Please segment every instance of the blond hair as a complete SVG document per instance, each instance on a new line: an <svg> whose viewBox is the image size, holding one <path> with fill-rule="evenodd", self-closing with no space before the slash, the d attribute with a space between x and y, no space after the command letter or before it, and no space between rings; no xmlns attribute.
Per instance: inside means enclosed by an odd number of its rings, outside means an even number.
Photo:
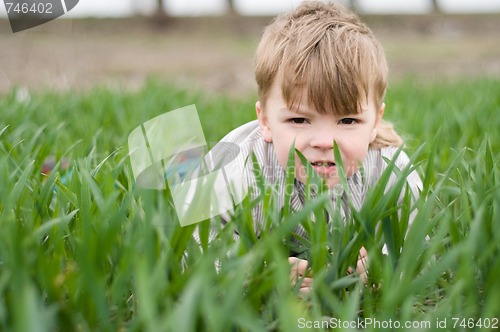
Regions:
<svg viewBox="0 0 500 332"><path fill-rule="evenodd" d="M387 85L387 65L383 49L371 30L361 21L358 16L339 4L312 1L303 3L290 13L278 16L265 30L255 55L255 75L258 87L259 100L264 109L267 97L273 83L277 80L281 83L281 91L284 99L291 109L300 102L305 87L307 95L307 103L320 113L331 113L338 116L360 113L361 109L361 101L372 97L378 108L382 106ZM375 140L370 144L371 148L402 145L403 141L389 123L383 121L379 126Z"/></svg>

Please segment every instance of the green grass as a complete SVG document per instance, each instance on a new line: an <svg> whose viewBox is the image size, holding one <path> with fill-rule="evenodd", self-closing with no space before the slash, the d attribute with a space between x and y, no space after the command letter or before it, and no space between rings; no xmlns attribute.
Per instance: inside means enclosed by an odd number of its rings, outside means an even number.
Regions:
<svg viewBox="0 0 500 332"><path fill-rule="evenodd" d="M269 219L259 240L253 233L250 211L253 201L244 201L233 222L219 232L217 240L207 246L208 221L201 223L202 249L192 239L193 226L180 228L168 191L143 190L134 186L126 145L128 134L141 123L165 112L190 104L196 104L208 142L215 142L233 128L254 118L253 98L235 100L186 91L171 85L150 81L138 92L124 93L97 88L87 93L37 93L23 101L15 89L0 99L0 330L31 331L171 331L298 330L301 323L333 318L351 321L361 318L371 318L381 322L429 321L435 329L437 320L447 319L447 330L469 330L467 325L480 319L500 317L500 217L499 213L500 199L500 81L486 78L467 82L442 82L423 84L408 81L391 86L386 102L386 115L407 137L407 149L424 180L424 189L418 204L418 213L406 239L402 236L406 231L405 220L410 212L406 204L399 215L393 205L399 187L384 194L382 186L374 188L363 209L345 224L336 219L333 232L328 232L324 223L309 221L312 212L320 219L326 206L323 194L307 204L302 212L294 214L277 210L272 190L264 188L262 197ZM298 297L298 290L290 287L287 237L299 222L308 229L310 241L304 243L304 254L311 262L314 275L314 290L310 297ZM357 277L345 275L347 268L353 265L361 245L367 247L370 259L369 282L365 286ZM55 171L48 177L41 174L42 161L50 155L71 161L68 171ZM390 244L388 256L379 253L384 242ZM231 237L236 228L242 239L237 242Z"/></svg>

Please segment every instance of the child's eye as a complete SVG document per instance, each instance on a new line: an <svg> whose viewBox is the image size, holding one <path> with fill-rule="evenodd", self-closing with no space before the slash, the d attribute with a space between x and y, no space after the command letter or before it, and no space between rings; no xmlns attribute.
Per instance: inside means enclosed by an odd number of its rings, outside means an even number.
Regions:
<svg viewBox="0 0 500 332"><path fill-rule="evenodd" d="M340 125L341 124L347 125L354 124L358 122L359 121L353 118L344 118L339 121Z"/></svg>
<svg viewBox="0 0 500 332"><path fill-rule="evenodd" d="M291 122L295 124L303 124L307 122L305 118L293 118L289 120Z"/></svg>

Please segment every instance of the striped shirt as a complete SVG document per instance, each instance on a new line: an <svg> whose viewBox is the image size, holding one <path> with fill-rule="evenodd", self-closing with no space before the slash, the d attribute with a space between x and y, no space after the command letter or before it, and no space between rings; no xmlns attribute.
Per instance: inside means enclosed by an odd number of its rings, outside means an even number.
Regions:
<svg viewBox="0 0 500 332"><path fill-rule="evenodd" d="M209 168L215 168L216 164L221 164L220 160L227 160L222 164L227 164L232 158L240 167L245 169L245 179L250 187L257 185L253 170L252 159L253 154L260 168L262 176L268 184L276 185L278 193L278 203L280 208L284 206L285 190L292 190L290 200L290 206L294 211L298 211L304 206L306 198L304 184L295 179L292 188L286 188L286 175L285 171L278 162L272 143L264 142L257 119L238 127L225 136L218 145L226 148L215 148L210 152L208 160ZM348 190L344 190L341 184L330 190L333 207L340 198L340 214L345 218L350 215L349 204L357 210L361 209L369 189L375 185L388 165L384 158L392 160L398 151L397 147L385 147L380 149L369 149L366 157L362 164L363 173L359 170L347 179ZM413 171L406 179L414 199L418 197L419 191L422 187L422 183L417 173ZM264 216L262 202L253 209L254 227L256 231L262 226ZM402 151L396 156L395 165L401 170L409 164L409 157ZM237 171L233 172L229 171L226 175L229 182L241 181L241 173ZM223 225L230 220L231 211L221 214ZM238 147L239 153L228 153L227 143ZM392 173L387 188L393 185L397 179L396 175ZM305 230L299 224L296 234L305 237Z"/></svg>

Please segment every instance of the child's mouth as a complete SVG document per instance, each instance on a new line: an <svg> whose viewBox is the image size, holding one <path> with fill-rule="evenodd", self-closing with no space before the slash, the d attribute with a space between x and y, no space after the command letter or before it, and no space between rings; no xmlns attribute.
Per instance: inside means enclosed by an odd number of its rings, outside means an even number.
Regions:
<svg viewBox="0 0 500 332"><path fill-rule="evenodd" d="M325 167L335 166L335 163L334 162L330 162L324 161L322 162L312 162L311 164L312 166Z"/></svg>
<svg viewBox="0 0 500 332"><path fill-rule="evenodd" d="M336 165L334 162L326 161L319 161L315 162L311 162L311 164L317 173L321 176L331 176L336 174Z"/></svg>

